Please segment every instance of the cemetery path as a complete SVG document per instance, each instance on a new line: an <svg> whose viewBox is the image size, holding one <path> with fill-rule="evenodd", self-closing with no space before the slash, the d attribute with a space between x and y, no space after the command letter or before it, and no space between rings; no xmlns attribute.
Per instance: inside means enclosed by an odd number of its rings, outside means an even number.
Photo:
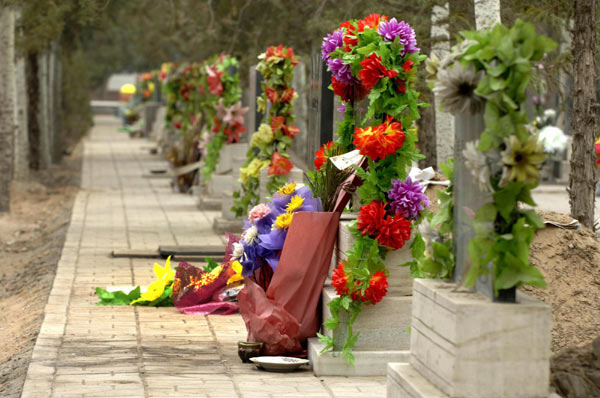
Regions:
<svg viewBox="0 0 600 398"><path fill-rule="evenodd" d="M212 221L219 213L197 210L194 196L171 193L168 179L150 179L142 177L149 169L166 166L165 162L148 153L146 140L130 140L126 134L117 133L118 119L98 116L90 137L85 140L81 188L75 200L71 220L40 333L36 341L23 390L22 397L195 397L372 397L385 396L385 377L314 377L311 371L286 374L269 373L257 370L253 365L243 364L237 356L237 340L245 340L245 328L241 316L186 316L171 308L123 307L96 307L95 287L145 285L153 281L152 260L112 258L108 254L115 249L156 249L159 244L197 245L222 243L223 239L212 232Z"/></svg>

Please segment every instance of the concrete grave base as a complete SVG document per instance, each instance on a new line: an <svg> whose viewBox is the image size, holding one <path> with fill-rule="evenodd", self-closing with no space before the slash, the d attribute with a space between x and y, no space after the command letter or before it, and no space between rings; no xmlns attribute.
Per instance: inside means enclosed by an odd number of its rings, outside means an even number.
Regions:
<svg viewBox="0 0 600 398"><path fill-rule="evenodd" d="M388 362L404 361L408 360L409 351L354 351L355 361L355 366L353 367L347 363L339 351L328 352L321 354L324 344L319 343L317 338L310 338L308 345L308 356L313 369L313 373L317 376L381 376L386 374L386 367Z"/></svg>
<svg viewBox="0 0 600 398"><path fill-rule="evenodd" d="M239 235L242 233L242 229L244 225L243 219L235 219L231 220L220 217L214 219L212 227L213 231L218 234L223 234L227 232L233 233Z"/></svg>
<svg viewBox="0 0 600 398"><path fill-rule="evenodd" d="M212 197L207 195L199 196L197 204L198 209L208 211L216 211L221 210L222 206L222 199L217 197Z"/></svg>
<svg viewBox="0 0 600 398"><path fill-rule="evenodd" d="M450 397L473 398L485 397L544 398L549 397L551 312L548 306L524 294L517 292L517 304L496 303L479 293L455 289L457 285L436 280L416 279L414 282L410 353L410 366L390 365L388 376L388 397Z"/></svg>

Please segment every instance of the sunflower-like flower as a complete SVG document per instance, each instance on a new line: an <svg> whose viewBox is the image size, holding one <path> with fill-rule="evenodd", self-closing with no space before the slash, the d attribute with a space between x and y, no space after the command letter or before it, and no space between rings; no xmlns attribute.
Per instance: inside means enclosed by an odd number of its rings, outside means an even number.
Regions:
<svg viewBox="0 0 600 398"><path fill-rule="evenodd" d="M533 184L537 183L540 175L539 168L545 160L546 156L544 152L543 141L540 141L538 135L530 136L525 142L521 142L514 134L505 139L506 148L501 154L501 164L503 168L501 180L499 185L502 187L514 181L528 184Z"/></svg>
<svg viewBox="0 0 600 398"><path fill-rule="evenodd" d="M491 172L486 160L486 155L482 152L477 150L477 146L479 145L479 140L466 142L465 148L462 153L466 167L470 171L473 178L479 185L479 189L483 192L492 192L492 187L490 181Z"/></svg>
<svg viewBox="0 0 600 398"><path fill-rule="evenodd" d="M465 69L460 63L456 62L448 69L440 69L437 74L438 79L433 90L446 111L454 114L463 113L475 114L483 110L485 103L485 99L474 93L481 78L481 73L476 73L472 67Z"/></svg>
<svg viewBox="0 0 600 398"><path fill-rule="evenodd" d="M278 216L275 221L273 225L273 228L282 229L288 229L291 224L293 217L293 213L289 212L285 212Z"/></svg>
<svg viewBox="0 0 600 398"><path fill-rule="evenodd" d="M277 192L283 195L288 195L296 191L296 182L290 182L281 187Z"/></svg>

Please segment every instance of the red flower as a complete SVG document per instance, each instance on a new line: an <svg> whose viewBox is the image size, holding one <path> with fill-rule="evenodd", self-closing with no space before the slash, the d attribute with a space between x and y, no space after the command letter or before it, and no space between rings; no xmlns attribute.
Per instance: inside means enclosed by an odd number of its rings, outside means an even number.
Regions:
<svg viewBox="0 0 600 398"><path fill-rule="evenodd" d="M388 216L379 226L379 230L376 239L380 245L390 247L395 250L403 247L404 243L410 239L411 231L411 225L410 221L405 219L399 212L395 217Z"/></svg>
<svg viewBox="0 0 600 398"><path fill-rule="evenodd" d="M365 87L360 83L352 85L347 85L337 80L332 75L332 87L335 95L337 95L344 101L349 102L354 100L359 101L363 99L368 93L369 89Z"/></svg>
<svg viewBox="0 0 600 398"><path fill-rule="evenodd" d="M274 116L271 120L271 121L270 125L273 132L275 132L282 128L284 125L285 121L285 117L283 116Z"/></svg>
<svg viewBox="0 0 600 398"><path fill-rule="evenodd" d="M221 129L222 125L220 120L216 117L213 118L214 126L211 132L218 133Z"/></svg>
<svg viewBox="0 0 600 398"><path fill-rule="evenodd" d="M289 58L292 62L293 66L297 65L298 62L295 57L292 48L284 48L281 44L277 47L271 46L267 48L265 56L265 60L268 61L273 57L282 58Z"/></svg>
<svg viewBox="0 0 600 398"><path fill-rule="evenodd" d="M219 72L216 67L207 67L209 70L206 77L209 90L210 93L219 96L223 93L224 89L222 83L222 77L225 72Z"/></svg>
<svg viewBox="0 0 600 398"><path fill-rule="evenodd" d="M179 121L175 121L173 124L176 129L180 129L182 127L182 123Z"/></svg>
<svg viewBox="0 0 600 398"><path fill-rule="evenodd" d="M353 144L359 149L361 154L367 156L373 160L382 159L389 155L394 154L403 144L406 136L402 130L402 126L400 122L394 122L392 117L388 116L386 122L374 127L368 127L364 129L360 128L355 129Z"/></svg>
<svg viewBox="0 0 600 398"><path fill-rule="evenodd" d="M292 162L288 159L284 157L278 152L274 152L272 158L271 164L268 170L268 174L273 175L284 175L289 173L293 167Z"/></svg>
<svg viewBox="0 0 600 398"><path fill-rule="evenodd" d="M287 88L282 94L280 100L283 103L287 103L291 101L293 97L295 92L294 88Z"/></svg>
<svg viewBox="0 0 600 398"><path fill-rule="evenodd" d="M336 291L336 292L340 297L344 296L348 294L348 280L346 274L344 270L344 264L341 260L337 266L337 268L333 271L332 276L332 286Z"/></svg>
<svg viewBox="0 0 600 398"><path fill-rule="evenodd" d="M403 95L406 93L406 84L405 80L399 79L397 78L393 80L396 85L396 88L399 93Z"/></svg>
<svg viewBox="0 0 600 398"><path fill-rule="evenodd" d="M350 52L352 47L358 45L358 40L356 32L357 27L348 21L346 21L340 25L340 28L346 28L343 36L343 40L345 45L344 47L345 51Z"/></svg>
<svg viewBox="0 0 600 398"><path fill-rule="evenodd" d="M149 98L151 96L151 92L149 90L145 89L143 91L143 95L145 98Z"/></svg>
<svg viewBox="0 0 600 398"><path fill-rule="evenodd" d="M326 144L322 145L320 149L314 153L316 157L314 161L314 164L317 170L320 170L323 165L326 161L329 156L326 156L325 153L326 149L329 150L333 147L334 143L335 142L329 142Z"/></svg>
<svg viewBox="0 0 600 398"><path fill-rule="evenodd" d="M359 32L363 32L366 27L372 28L374 29L378 28L380 21L387 21L389 17L385 16L382 16L376 13L372 13L372 14L368 16L362 20L358 21L358 30Z"/></svg>
<svg viewBox="0 0 600 398"><path fill-rule="evenodd" d="M389 70L381 63L381 59L376 53L372 53L359 64L364 68L359 71L359 77L362 82L364 86L370 89L378 83L380 79L384 77L393 78L397 76L398 72L394 70Z"/></svg>
<svg viewBox="0 0 600 398"><path fill-rule="evenodd" d="M372 275L369 281L369 287L365 290L364 294L360 299L365 302L370 301L374 305L380 301L386 295L387 291L388 284L386 275L383 271L379 271Z"/></svg>
<svg viewBox="0 0 600 398"><path fill-rule="evenodd" d="M368 204L361 207L357 219L357 227L363 236L368 234L374 237L378 233L380 224L382 223L386 214L385 207L383 203L379 201L373 201Z"/></svg>
<svg viewBox="0 0 600 398"><path fill-rule="evenodd" d="M265 87L265 92L266 96L271 103L274 104L278 101L279 97L278 93L274 89L267 87Z"/></svg>
<svg viewBox="0 0 600 398"><path fill-rule="evenodd" d="M413 69L412 68L414 64L414 62L413 61L409 59L403 63L402 67L405 73L406 73Z"/></svg>
<svg viewBox="0 0 600 398"><path fill-rule="evenodd" d="M282 127L282 130L285 135L291 137L289 138L294 138L294 136L300 132L299 128L298 128L294 125L285 125L285 123Z"/></svg>
<svg viewBox="0 0 600 398"><path fill-rule="evenodd" d="M246 131L245 127L240 123L237 123L237 122L232 125L224 130L224 132L228 139L227 140L227 144L230 144L234 142L239 142L239 135Z"/></svg>

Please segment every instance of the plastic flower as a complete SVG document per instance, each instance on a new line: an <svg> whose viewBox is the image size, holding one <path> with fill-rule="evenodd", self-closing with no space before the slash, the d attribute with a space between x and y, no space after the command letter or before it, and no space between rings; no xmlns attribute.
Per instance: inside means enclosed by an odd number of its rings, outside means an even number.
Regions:
<svg viewBox="0 0 600 398"><path fill-rule="evenodd" d="M359 72L359 78L364 86L370 89L378 83L380 79L384 77L393 78L397 76L398 72L394 70L388 69L381 63L381 57L377 56L377 54L373 52L360 63L363 68Z"/></svg>
<svg viewBox="0 0 600 398"><path fill-rule="evenodd" d="M475 114L483 110L485 103L485 99L477 95L475 91L481 77L481 73L476 73L471 65L468 69L464 69L459 62L455 62L450 69L441 69L438 73L438 79L433 90L446 111L454 114L463 113Z"/></svg>
<svg viewBox="0 0 600 398"><path fill-rule="evenodd" d="M600 169L600 137L595 143L596 163L596 167L599 167Z"/></svg>
<svg viewBox="0 0 600 398"><path fill-rule="evenodd" d="M273 104L274 104L278 101L279 97L279 95L277 91L269 87L265 87L265 94L268 100Z"/></svg>
<svg viewBox="0 0 600 398"><path fill-rule="evenodd" d="M270 162L267 160L262 161L258 158L254 158L247 166L240 168L240 177L239 181L245 185L248 183L249 178L258 178L260 171L268 166Z"/></svg>
<svg viewBox="0 0 600 398"><path fill-rule="evenodd" d="M209 89L209 93L220 96L224 90L222 83L222 77L225 72L219 72L216 66L206 66L206 71L207 75L206 79Z"/></svg>
<svg viewBox="0 0 600 398"><path fill-rule="evenodd" d="M505 139L506 148L501 154L501 163L503 167L502 177L499 185L502 187L514 181L532 185L537 183L540 175L539 169L546 158L543 147L543 143L539 140L537 135L530 136L524 144L514 134Z"/></svg>
<svg viewBox="0 0 600 398"><path fill-rule="evenodd" d="M336 292L340 297L344 296L348 294L348 280L346 274L344 270L344 264L341 260L337 265L332 274L332 286L336 291Z"/></svg>
<svg viewBox="0 0 600 398"><path fill-rule="evenodd" d="M398 214L394 217L388 216L380 223L378 232L376 238L379 244L380 245L389 247L395 250L403 247L404 243L410 239L411 231L411 222Z"/></svg>
<svg viewBox="0 0 600 398"><path fill-rule="evenodd" d="M466 167L471 173L474 179L479 184L479 189L483 192L492 192L493 190L490 182L491 170L487 163L485 154L477 150L477 146L479 145L479 140L467 142L462 153Z"/></svg>
<svg viewBox="0 0 600 398"><path fill-rule="evenodd" d="M238 102L225 109L223 118L223 122L232 125L239 124L243 125L244 121L244 114L248 111L249 107L242 107L241 102L242 101L238 101Z"/></svg>
<svg viewBox="0 0 600 398"><path fill-rule="evenodd" d="M255 206L250 210L248 215L248 219L251 223L255 223L255 221L259 220L266 216L271 210L271 208L266 204L262 203Z"/></svg>
<svg viewBox="0 0 600 398"><path fill-rule="evenodd" d="M326 149L329 150L334 146L334 142L328 142L327 144L323 144L319 150L314 153L316 157L314 161L314 164L317 170L320 170L323 165L326 161L328 157L325 154Z"/></svg>
<svg viewBox="0 0 600 398"><path fill-rule="evenodd" d="M354 82L351 84L346 84L339 81L332 75L332 87L335 95L337 95L344 101L348 102L355 101L359 101L363 99L368 93L369 89L363 85L360 81Z"/></svg>
<svg viewBox="0 0 600 398"><path fill-rule="evenodd" d="M239 261L233 261L231 265L232 269L235 273L228 279L226 284L229 285L239 281L243 280L242 272L243 268L243 267Z"/></svg>
<svg viewBox="0 0 600 398"><path fill-rule="evenodd" d="M285 212L278 216L273 224L273 228L282 229L288 229L291 224L293 217L293 213L289 212Z"/></svg>
<svg viewBox="0 0 600 398"><path fill-rule="evenodd" d="M350 65L344 64L342 60L337 58L330 58L327 62L328 67L332 74L335 79L342 83L347 84L352 84L356 78L353 77Z"/></svg>
<svg viewBox="0 0 600 398"><path fill-rule="evenodd" d="M379 24L379 28L377 32L383 37L385 41L394 41L395 37L399 37L400 44L404 46L400 56L403 56L407 53L411 54L420 50L416 45L417 44L415 32L411 26L403 21L399 22L393 17L389 22L383 21Z"/></svg>
<svg viewBox="0 0 600 398"><path fill-rule="evenodd" d="M284 195L289 195L295 192L296 188L296 182L291 182L287 184L286 184L280 188L277 192L278 193Z"/></svg>
<svg viewBox="0 0 600 398"><path fill-rule="evenodd" d="M164 268L155 262L153 270L157 278L157 280L153 282L148 286L146 291L137 299L131 302L130 305L133 305L139 302L144 301L152 302L162 296L167 286L173 282L175 275L175 271L170 268L170 261L171 255L166 260Z"/></svg>
<svg viewBox="0 0 600 398"><path fill-rule="evenodd" d="M399 180L392 180L392 184L393 188L387 192L387 196L391 201L390 206L393 212L402 214L406 218L412 220L416 220L422 210L429 205L429 201L427 197L423 192L423 187L418 181L414 181L408 176L405 181Z"/></svg>
<svg viewBox="0 0 600 398"><path fill-rule="evenodd" d="M355 129L353 144L359 149L361 154L367 156L372 160L382 159L389 155L393 154L402 147L406 136L402 130L402 126L400 122L394 122L392 117L388 116L386 122L374 127L368 127L364 129L360 128Z"/></svg>
<svg viewBox="0 0 600 398"><path fill-rule="evenodd" d="M381 201L373 201L368 204L361 207L357 219L357 227L363 236L366 235L374 236L376 235L383 220L386 215L385 206Z"/></svg>
<svg viewBox="0 0 600 398"><path fill-rule="evenodd" d="M561 152L565 150L568 143L568 139L561 129L555 126L547 125L540 130L539 135L540 140L543 142L545 152L550 153Z"/></svg>
<svg viewBox="0 0 600 398"><path fill-rule="evenodd" d="M282 155L278 152L274 152L273 154L270 168L268 170L268 174L273 175L284 175L289 173L293 167L293 165L291 161Z"/></svg>
<svg viewBox="0 0 600 398"><path fill-rule="evenodd" d="M269 144L273 142L274 138L273 130L271 129L270 125L262 123L259 127L257 131L253 134L249 144L254 147L262 147Z"/></svg>
<svg viewBox="0 0 600 398"><path fill-rule="evenodd" d="M258 239L258 230L256 226L252 225L242 233L242 238L246 244L250 245L255 243Z"/></svg>
<svg viewBox="0 0 600 398"><path fill-rule="evenodd" d="M301 207L297 208L296 211L322 211L321 203L319 198L315 198L312 196L312 192L308 186L303 186L287 194L280 193L281 190L272 195L271 201L274 212L279 213L286 212L289 204L294 196L299 196L304 199Z"/></svg>
<svg viewBox="0 0 600 398"><path fill-rule="evenodd" d="M379 271L372 275L369 281L369 287L365 290L364 294L361 298L362 301L370 301L374 305L381 301L387 293L388 282L387 281L387 277L383 271Z"/></svg>
<svg viewBox="0 0 600 398"><path fill-rule="evenodd" d="M231 258L234 259L241 259L245 252L243 244L238 242L234 242L233 245L233 250Z"/></svg>
<svg viewBox="0 0 600 398"><path fill-rule="evenodd" d="M287 212L293 212L299 209L303 206L305 199L299 195L295 195L291 197L290 201L287 206L286 209Z"/></svg>
<svg viewBox="0 0 600 398"><path fill-rule="evenodd" d="M343 41L343 31L341 28L336 30L332 34L328 34L323 40L321 47L321 55L323 60L325 61L329 60L330 56L329 54L334 51L338 48L343 46L344 42Z"/></svg>
<svg viewBox="0 0 600 398"><path fill-rule="evenodd" d="M380 22L389 20L388 19L388 17L384 15L382 17L381 15L376 13L373 13L363 19L358 21L358 32L363 32L365 28L369 28L374 29L380 26Z"/></svg>
<svg viewBox="0 0 600 398"><path fill-rule="evenodd" d="M297 93L296 93L294 88L286 88L281 95L280 100L280 102L284 103L288 103L298 97Z"/></svg>

